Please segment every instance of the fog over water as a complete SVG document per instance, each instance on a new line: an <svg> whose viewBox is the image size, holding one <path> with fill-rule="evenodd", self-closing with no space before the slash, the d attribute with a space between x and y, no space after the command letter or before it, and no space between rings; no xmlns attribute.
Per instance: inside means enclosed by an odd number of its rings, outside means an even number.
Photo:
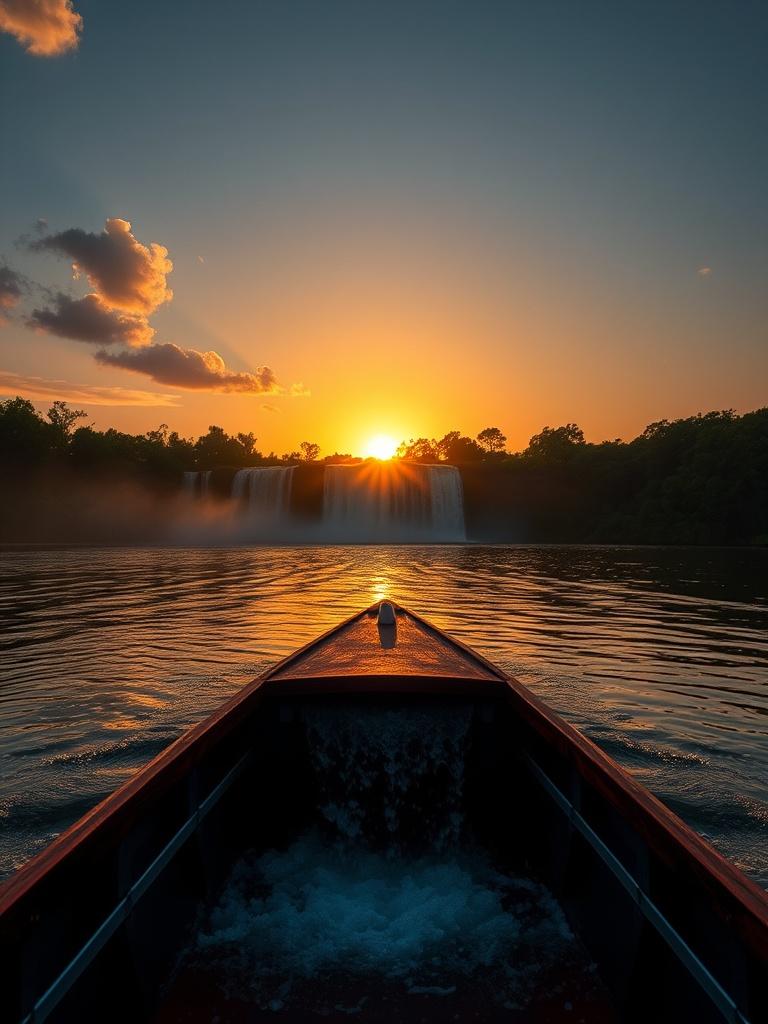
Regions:
<svg viewBox="0 0 768 1024"><path fill-rule="evenodd" d="M419 546L7 549L0 551L0 613L3 666L0 693L0 871L7 874L128 777L182 731L269 664L361 607L385 596L407 604L514 673L584 731L753 877L768 885L768 859L764 839L768 816L768 655L767 550L452 546Z"/></svg>

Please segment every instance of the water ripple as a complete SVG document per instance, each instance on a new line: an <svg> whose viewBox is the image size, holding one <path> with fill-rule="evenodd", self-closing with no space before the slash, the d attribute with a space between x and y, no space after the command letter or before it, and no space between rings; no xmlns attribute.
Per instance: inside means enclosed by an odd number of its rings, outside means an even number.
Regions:
<svg viewBox="0 0 768 1024"><path fill-rule="evenodd" d="M768 817L766 724L768 712L768 552L677 549L440 546L364 547L65 549L0 550L0 647L3 669L0 685L0 874L11 871L174 738L266 666L366 604L385 597L405 602L514 673L595 740L751 875L768 885L768 859L763 838Z"/></svg>

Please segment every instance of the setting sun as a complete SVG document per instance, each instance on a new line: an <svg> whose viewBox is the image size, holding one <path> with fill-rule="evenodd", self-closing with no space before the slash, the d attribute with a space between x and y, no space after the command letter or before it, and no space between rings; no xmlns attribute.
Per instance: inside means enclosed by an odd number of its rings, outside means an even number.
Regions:
<svg viewBox="0 0 768 1024"><path fill-rule="evenodd" d="M378 434L371 438L367 444L365 453L366 457L372 457L381 460L387 460L392 458L396 452L398 444L391 436L383 434Z"/></svg>

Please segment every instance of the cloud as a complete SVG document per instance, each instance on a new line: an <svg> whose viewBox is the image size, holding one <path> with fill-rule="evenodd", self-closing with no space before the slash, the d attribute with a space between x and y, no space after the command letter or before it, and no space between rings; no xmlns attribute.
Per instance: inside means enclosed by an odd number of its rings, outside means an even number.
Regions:
<svg viewBox="0 0 768 1024"><path fill-rule="evenodd" d="M0 30L10 34L32 55L47 57L56 56L76 48L79 42L79 33L82 27L82 17L73 10L71 0L0 0Z"/></svg>
<svg viewBox="0 0 768 1024"><path fill-rule="evenodd" d="M33 250L46 250L70 257L74 261L73 268L76 277L84 273L94 291L105 305L132 313L151 314L158 306L172 298L172 291L167 287L166 276L174 269L165 246L154 243L145 246L132 235L130 222L119 218L110 218L106 222L104 231L97 234L78 228L71 228L59 233L48 235L29 244Z"/></svg>
<svg viewBox="0 0 768 1024"><path fill-rule="evenodd" d="M0 370L0 394L15 395L37 400L62 400L86 405L113 406L175 407L179 406L179 396L117 387L109 387L86 385L72 385L64 381L31 376L26 376Z"/></svg>
<svg viewBox="0 0 768 1024"><path fill-rule="evenodd" d="M97 294L89 294L79 300L60 292L55 297L53 309L34 309L27 321L28 326L59 336L93 344L107 345L120 344L131 346L149 345L155 333L144 316L113 310L104 305Z"/></svg>
<svg viewBox="0 0 768 1024"><path fill-rule="evenodd" d="M47 308L35 308L26 321L29 327L60 336L100 346L94 357L100 364L144 375L161 384L192 390L251 394L301 396L309 394L301 383L285 388L279 385L270 367L258 367L255 372L237 371L228 368L219 353L182 347L171 343L153 344L154 331L147 319L161 305L174 297L165 280L173 267L166 248L156 243L144 245L134 237L129 221L110 217L101 233L92 233L76 227L34 239L27 236L18 241L34 251L46 251L70 257L76 277L84 273L93 291L81 299L59 292L49 298Z"/></svg>
<svg viewBox="0 0 768 1024"><path fill-rule="evenodd" d="M699 267L697 273L703 277L711 275L712 271L712 268L708 266Z"/></svg>
<svg viewBox="0 0 768 1024"><path fill-rule="evenodd" d="M22 275L5 265L0 265L0 324L6 322L2 312L14 308L21 300L24 290L25 281Z"/></svg>
<svg viewBox="0 0 768 1024"><path fill-rule="evenodd" d="M147 375L159 383L194 390L252 393L277 393L281 390L270 367L261 367L254 373L229 371L221 356L212 351L206 352L182 348L174 344L157 344L145 348L113 353L105 351L97 352L95 358L100 363Z"/></svg>

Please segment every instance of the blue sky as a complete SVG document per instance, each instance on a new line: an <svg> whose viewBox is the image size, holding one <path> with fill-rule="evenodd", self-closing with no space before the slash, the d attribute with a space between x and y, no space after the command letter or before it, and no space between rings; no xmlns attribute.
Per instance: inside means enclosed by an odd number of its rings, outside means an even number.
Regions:
<svg viewBox="0 0 768 1024"><path fill-rule="evenodd" d="M88 285L72 281L68 261L17 245L43 216L51 233L73 227L99 233L110 216L130 220L136 239L169 249L174 297L151 316L157 342L218 353L235 372L268 365L286 390L299 380L311 394L265 396L178 389L140 374L95 363L92 345L28 330L23 317L44 298L31 292L0 333L0 370L95 387L125 387L176 394L173 423L197 432L212 422L252 430L280 449L312 435L326 448L352 448L366 432L437 433L456 427L473 432L493 421L519 442L544 424L577 420L591 437L629 436L654 419L722 407L753 408L766 402L768 323L768 8L761 4L457 3L92 3L74 0L83 22L78 48L56 57L33 57L10 35L0 35L3 147L0 168L3 208L0 255L37 284L82 295ZM98 420L146 430L163 411L140 405L99 409Z"/></svg>

